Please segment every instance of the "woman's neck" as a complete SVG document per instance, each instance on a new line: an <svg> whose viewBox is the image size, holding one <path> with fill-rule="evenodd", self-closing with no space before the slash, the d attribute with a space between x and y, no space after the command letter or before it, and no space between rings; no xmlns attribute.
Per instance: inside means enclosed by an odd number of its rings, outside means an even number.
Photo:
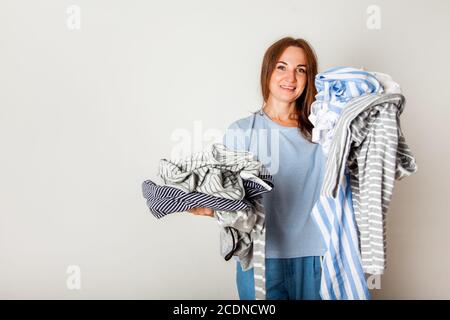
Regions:
<svg viewBox="0 0 450 320"><path fill-rule="evenodd" d="M269 98L268 101L264 103L263 110L272 120L283 122L291 122L298 119L298 116L295 107L295 102L290 102L277 101Z"/></svg>

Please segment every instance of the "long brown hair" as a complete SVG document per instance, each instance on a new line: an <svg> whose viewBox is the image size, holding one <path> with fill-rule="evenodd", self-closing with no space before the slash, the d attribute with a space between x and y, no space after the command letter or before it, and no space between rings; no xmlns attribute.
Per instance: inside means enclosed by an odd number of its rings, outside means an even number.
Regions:
<svg viewBox="0 0 450 320"><path fill-rule="evenodd" d="M260 79L263 99L266 103L270 92L269 87L270 79L278 61L285 49L291 46L298 47L304 50L306 56L307 64L306 70L307 76L307 81L305 89L296 101L296 113L298 117L298 126L300 131L307 140L311 142L311 138L313 126L308 117L310 113L311 105L315 98L317 91L315 85L315 78L318 68L317 57L311 45L306 40L299 38L295 39L291 37L286 37L277 41L270 46L265 53L262 64L261 75Z"/></svg>

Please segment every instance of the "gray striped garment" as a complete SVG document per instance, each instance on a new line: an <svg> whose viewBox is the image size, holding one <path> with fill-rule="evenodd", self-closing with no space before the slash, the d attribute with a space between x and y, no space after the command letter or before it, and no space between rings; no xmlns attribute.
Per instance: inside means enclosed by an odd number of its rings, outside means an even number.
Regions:
<svg viewBox="0 0 450 320"><path fill-rule="evenodd" d="M261 162L257 161L251 153L244 151L232 151L222 144L217 143L212 145L205 151L196 153L185 159L179 159L173 160L161 159L159 169L159 173L165 184L179 188L186 192L191 192L195 191L233 200L242 200L245 195L245 190L243 184L243 179L251 180L257 182L261 185L270 188L258 175L263 175L262 170L268 172L264 167Z"/></svg>
<svg viewBox="0 0 450 320"><path fill-rule="evenodd" d="M243 179L254 181L270 190L272 186L263 181L259 176L269 176L270 174L260 161L256 160L252 152L230 150L224 144L214 143L206 151L195 153L189 158L170 160L164 159L160 160L159 173L165 184L178 188L186 192L199 192L223 198L234 200L242 200L245 196L245 190L243 184ZM253 218L251 232L247 233L238 231L240 239L236 253L244 271L254 267L255 291L256 299L265 299L265 217L261 199L257 197L249 200L252 204L250 211L242 211L239 219L235 221L236 225L245 224L249 218ZM233 241L228 238L236 235L222 230L221 235L221 241ZM229 213L216 211L214 215L218 218L229 215Z"/></svg>
<svg viewBox="0 0 450 320"><path fill-rule="evenodd" d="M256 228L252 231L251 236L252 234L253 249L251 253L251 265L254 270L254 278L255 300L266 300L266 292L265 265L265 219L264 221L265 213L264 208L262 204L262 198L251 199L252 203L253 202L255 214L261 218L261 223L255 224Z"/></svg>
<svg viewBox="0 0 450 320"><path fill-rule="evenodd" d="M359 244L364 272L372 274L382 274L385 268L386 260L386 251L385 216L392 196L395 178L399 180L416 172L417 165L402 133L399 119L404 107L405 99L402 94L370 94L351 100L342 113L337 123L335 133L328 157L321 195L336 197L339 183L346 169L350 174L354 212L358 228Z"/></svg>

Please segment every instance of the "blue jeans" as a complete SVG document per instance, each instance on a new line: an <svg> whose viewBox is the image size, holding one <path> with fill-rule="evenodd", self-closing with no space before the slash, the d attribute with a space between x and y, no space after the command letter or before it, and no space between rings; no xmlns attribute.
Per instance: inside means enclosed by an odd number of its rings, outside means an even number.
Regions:
<svg viewBox="0 0 450 320"><path fill-rule="evenodd" d="M307 256L309 257L290 258L284 259L266 258L265 263L266 273L266 300L321 300L320 294L321 270L320 256ZM244 272L241 267L237 260L237 268L236 281L240 300L255 300L254 281L253 268Z"/></svg>

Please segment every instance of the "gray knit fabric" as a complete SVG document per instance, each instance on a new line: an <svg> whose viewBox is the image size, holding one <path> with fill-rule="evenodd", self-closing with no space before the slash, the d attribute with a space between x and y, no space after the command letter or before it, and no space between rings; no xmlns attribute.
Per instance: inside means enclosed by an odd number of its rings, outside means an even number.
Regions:
<svg viewBox="0 0 450 320"><path fill-rule="evenodd" d="M414 157L405 141L401 130L399 118L404 108L404 96L400 94L372 94L353 99L343 111L336 126L336 132L328 156L325 175L322 190L322 195L336 197L339 183L347 167L350 174L353 204L359 235L361 258L364 272L372 274L382 274L385 268L386 256L385 217L392 195L395 179L401 179L416 172L417 168Z"/></svg>

